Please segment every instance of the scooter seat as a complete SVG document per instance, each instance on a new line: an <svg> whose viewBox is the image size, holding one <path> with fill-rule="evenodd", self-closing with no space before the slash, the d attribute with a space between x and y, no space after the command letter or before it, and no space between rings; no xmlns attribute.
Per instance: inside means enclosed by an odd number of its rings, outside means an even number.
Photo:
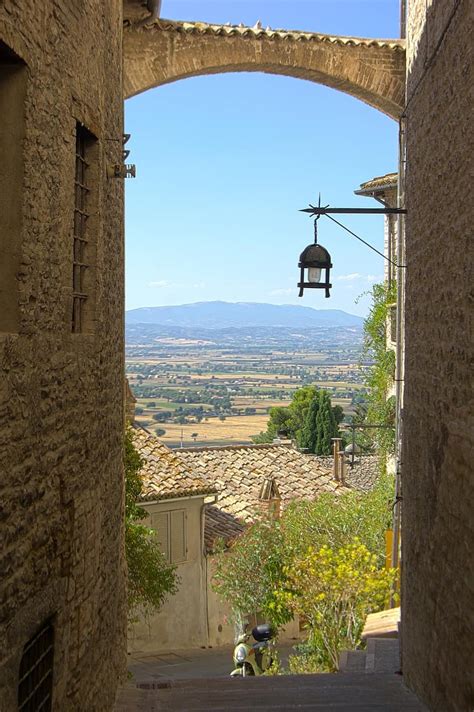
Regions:
<svg viewBox="0 0 474 712"><path fill-rule="evenodd" d="M252 630L252 635L256 641L261 642L270 640L274 636L274 632L270 624L261 624L256 626Z"/></svg>

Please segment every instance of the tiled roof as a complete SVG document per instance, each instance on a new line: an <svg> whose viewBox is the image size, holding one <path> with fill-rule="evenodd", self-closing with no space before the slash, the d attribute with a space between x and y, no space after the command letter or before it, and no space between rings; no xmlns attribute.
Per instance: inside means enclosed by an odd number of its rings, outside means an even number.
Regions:
<svg viewBox="0 0 474 712"><path fill-rule="evenodd" d="M136 448L144 462L141 472L143 480L143 491L140 501L148 501L181 497L212 494L216 492L216 487L211 481L190 470L176 455L155 437L141 427L133 426L133 440Z"/></svg>
<svg viewBox="0 0 474 712"><path fill-rule="evenodd" d="M365 492L370 491L375 485L380 476L381 468L381 462L379 456L371 454L358 455L354 461L354 465L351 469L350 463L346 459L344 480L347 487ZM329 456L319 456L318 458L324 466L325 464L328 468L332 468L333 458Z"/></svg>
<svg viewBox="0 0 474 712"><path fill-rule="evenodd" d="M205 526L204 535L206 551L213 551L215 544L218 539L222 539L227 546L238 536L244 531L245 527L236 517L220 508L213 505L207 505L205 515Z"/></svg>
<svg viewBox="0 0 474 712"><path fill-rule="evenodd" d="M383 176L375 177L372 179L361 184L359 190L353 191L357 194L363 194L377 191L397 188L398 174L394 172L395 173L390 173Z"/></svg>
<svg viewBox="0 0 474 712"><path fill-rule="evenodd" d="M323 466L315 456L303 454L290 446L278 444L237 446L206 448L185 448L174 451L183 465L199 477L213 484L218 490L218 507L242 521L249 522L255 519L259 511L259 494L265 479L273 478L281 496L282 509L291 500L297 498L311 499L323 492L339 492L345 489L333 481L331 469Z"/></svg>
<svg viewBox="0 0 474 712"><path fill-rule="evenodd" d="M159 29L189 34L205 34L227 36L240 36L254 39L261 38L296 41L316 41L340 45L359 46L368 46L384 48L389 47L395 50L405 50L405 41L401 39L379 39L338 36L294 30L275 29L262 27L260 21L251 27L243 25L219 24L210 24L203 22L196 22L176 21L164 19L159 19L142 26L139 30ZM130 25L131 29L136 30L136 26Z"/></svg>

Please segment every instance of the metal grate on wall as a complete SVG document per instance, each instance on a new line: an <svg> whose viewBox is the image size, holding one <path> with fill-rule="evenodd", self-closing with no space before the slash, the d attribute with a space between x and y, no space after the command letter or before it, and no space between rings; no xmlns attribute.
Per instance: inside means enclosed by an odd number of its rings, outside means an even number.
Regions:
<svg viewBox="0 0 474 712"><path fill-rule="evenodd" d="M72 329L73 333L79 333L83 332L84 311L87 295L85 287L86 272L88 267L86 254L88 241L87 228L87 223L89 216L88 209L88 196L90 189L87 185L87 171L89 164L86 159L89 132L79 122L76 127L75 181L74 233L73 243L73 296Z"/></svg>
<svg viewBox="0 0 474 712"><path fill-rule="evenodd" d="M41 628L26 644L24 648L20 666L18 693L18 712L51 712L52 706L54 639L54 628L50 619Z"/></svg>

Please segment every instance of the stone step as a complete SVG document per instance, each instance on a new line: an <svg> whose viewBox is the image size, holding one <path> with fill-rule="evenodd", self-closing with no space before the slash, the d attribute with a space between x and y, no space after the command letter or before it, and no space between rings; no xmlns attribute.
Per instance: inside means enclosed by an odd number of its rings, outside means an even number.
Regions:
<svg viewBox="0 0 474 712"><path fill-rule="evenodd" d="M398 639L388 638L369 638L367 642L365 671L368 673L382 673L387 674L392 673L399 673L401 669L399 643Z"/></svg>
<svg viewBox="0 0 474 712"><path fill-rule="evenodd" d="M339 672L343 673L356 672L365 672L366 668L366 654L365 650L346 650L341 653L339 661Z"/></svg>
<svg viewBox="0 0 474 712"><path fill-rule="evenodd" d="M114 712L236 712L252 710L263 712L290 710L334 710L338 712L426 712L426 709L404 685L400 675L348 673L343 675L333 674L300 675L248 678L218 678L160 681L150 684L148 689L132 689L129 684L121 691Z"/></svg>

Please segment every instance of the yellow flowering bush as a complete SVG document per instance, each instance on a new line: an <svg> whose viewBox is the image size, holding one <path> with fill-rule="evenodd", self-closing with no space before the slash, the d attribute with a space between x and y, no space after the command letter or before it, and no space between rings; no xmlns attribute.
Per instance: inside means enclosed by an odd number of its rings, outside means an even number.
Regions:
<svg viewBox="0 0 474 712"><path fill-rule="evenodd" d="M295 613L303 617L309 630L309 643L311 655L316 656L319 663L332 671L337 670L340 652L344 649L354 649L359 643L363 625L368 613L380 610L389 605L390 593L397 574L395 569L382 569L377 567L377 557L356 537L347 545L335 550L327 546L316 549L310 547L305 555L295 561L285 569L286 587L279 594L282 601Z"/></svg>

